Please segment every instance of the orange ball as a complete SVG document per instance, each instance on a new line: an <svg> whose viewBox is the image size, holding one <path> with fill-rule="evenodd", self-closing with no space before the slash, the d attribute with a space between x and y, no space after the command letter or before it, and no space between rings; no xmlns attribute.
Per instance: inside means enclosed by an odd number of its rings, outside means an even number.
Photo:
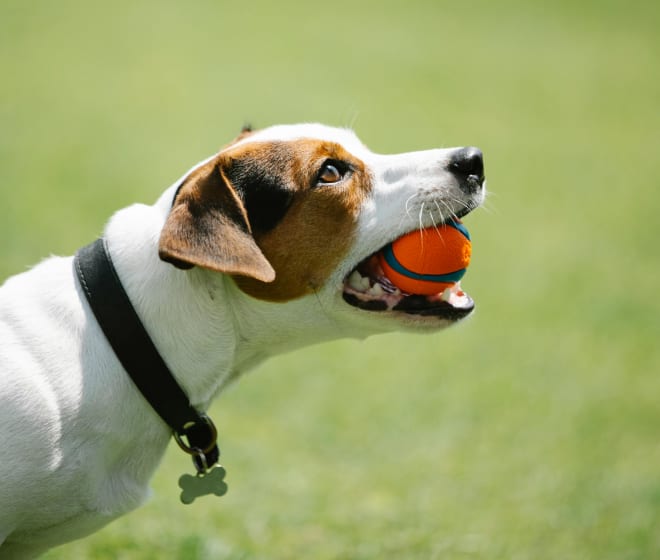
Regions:
<svg viewBox="0 0 660 560"><path fill-rule="evenodd" d="M462 278L470 261L471 251L471 243L469 233L460 221L453 220L441 226L414 231L399 238L384 248L378 256L384 274L399 289L410 294L431 295L441 293L448 287L452 286Z"/></svg>

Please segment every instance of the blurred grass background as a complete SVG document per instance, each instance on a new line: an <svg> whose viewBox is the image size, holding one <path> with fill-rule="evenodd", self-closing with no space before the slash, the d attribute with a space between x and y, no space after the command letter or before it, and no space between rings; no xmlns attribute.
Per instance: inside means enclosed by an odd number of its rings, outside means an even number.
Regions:
<svg viewBox="0 0 660 560"><path fill-rule="evenodd" d="M48 553L46 559L327 559L336 558L631 559L660 559L660 284L658 151L660 147L660 3L649 1L395 1L335 2L116 1L111 3L4 0L0 5L0 278L16 273L51 253L70 254L99 233L111 212L134 201L150 202L189 167L231 139L246 121L260 127L283 122L315 121L352 126L374 151L389 152L458 145L477 145L484 149L490 197L485 208L466 219L474 240L474 259L464 283L479 305L475 318L452 331L428 336L391 335L323 345L268 361L222 396L212 410L219 428L231 493L186 507L178 503L176 478L191 467L173 445L153 482L154 496L148 505L92 536Z"/></svg>

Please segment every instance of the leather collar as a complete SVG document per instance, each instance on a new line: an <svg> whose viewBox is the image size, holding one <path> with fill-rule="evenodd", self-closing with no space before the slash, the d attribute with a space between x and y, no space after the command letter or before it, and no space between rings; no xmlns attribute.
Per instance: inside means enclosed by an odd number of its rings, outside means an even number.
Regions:
<svg viewBox="0 0 660 560"><path fill-rule="evenodd" d="M212 421L207 415L195 409L163 360L141 321L119 279L104 239L99 239L78 251L74 259L76 275L99 325L120 362L138 389L154 410L171 429L178 444L183 450L191 455L198 473L205 473L218 461L220 452L216 443L217 433Z"/></svg>

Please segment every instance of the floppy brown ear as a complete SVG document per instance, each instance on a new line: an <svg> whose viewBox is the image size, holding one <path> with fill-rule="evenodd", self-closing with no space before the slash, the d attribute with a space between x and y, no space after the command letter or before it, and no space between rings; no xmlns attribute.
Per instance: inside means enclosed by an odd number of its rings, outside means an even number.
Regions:
<svg viewBox="0 0 660 560"><path fill-rule="evenodd" d="M161 259L183 269L196 266L228 274L246 276L268 283L275 279L275 271L254 240L245 209L240 199L224 175L217 158L192 172L184 181L175 198L171 211L161 232L159 244L159 255Z"/></svg>

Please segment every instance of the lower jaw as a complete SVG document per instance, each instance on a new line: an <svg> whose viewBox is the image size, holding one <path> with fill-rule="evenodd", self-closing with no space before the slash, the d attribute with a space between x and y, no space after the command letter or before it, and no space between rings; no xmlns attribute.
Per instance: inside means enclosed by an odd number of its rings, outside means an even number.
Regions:
<svg viewBox="0 0 660 560"><path fill-rule="evenodd" d="M431 295L410 294L404 293L393 287L384 279L380 279L363 292L347 284L344 288L343 295L344 301L353 306L364 311L402 314L421 317L431 317L451 321L458 321L468 316L475 308L474 302L469 295L462 291L458 282L440 293Z"/></svg>

